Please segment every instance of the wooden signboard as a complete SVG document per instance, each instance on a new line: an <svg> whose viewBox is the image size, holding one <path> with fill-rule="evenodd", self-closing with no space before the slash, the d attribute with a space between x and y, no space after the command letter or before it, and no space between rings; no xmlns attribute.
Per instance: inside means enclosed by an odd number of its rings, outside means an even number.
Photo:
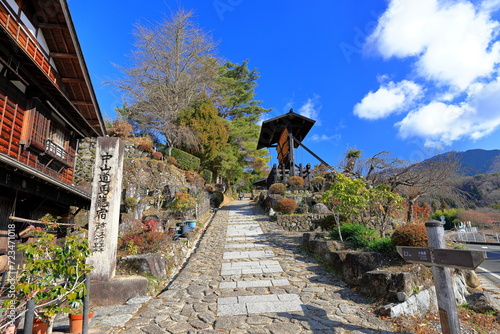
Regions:
<svg viewBox="0 0 500 334"><path fill-rule="evenodd" d="M290 156L290 147L288 137L288 132L287 128L284 128L279 137L277 149L278 155L278 162L283 165L288 166L290 162L289 160Z"/></svg>
<svg viewBox="0 0 500 334"><path fill-rule="evenodd" d="M486 252L482 251L466 250L460 250L436 248L410 247L406 247L398 246L397 249L398 253L402 256L405 261L413 263L419 263L427 265L431 265L445 267L449 267L463 269L470 269L472 270L478 267L486 258Z"/></svg>

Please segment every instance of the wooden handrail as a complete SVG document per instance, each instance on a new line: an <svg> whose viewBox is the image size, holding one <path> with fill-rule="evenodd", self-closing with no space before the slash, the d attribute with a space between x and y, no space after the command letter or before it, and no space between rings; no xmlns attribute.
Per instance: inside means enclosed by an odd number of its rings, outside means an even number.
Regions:
<svg viewBox="0 0 500 334"><path fill-rule="evenodd" d="M20 24L17 21L0 2L0 24L2 24L7 32L12 36L17 43L32 59L38 66L42 72L44 72L49 79L58 87L60 87L58 78L55 74L56 72L52 67L48 59L48 57L44 52L39 43L29 32L25 31L24 27ZM33 51L29 48L31 42L33 45Z"/></svg>

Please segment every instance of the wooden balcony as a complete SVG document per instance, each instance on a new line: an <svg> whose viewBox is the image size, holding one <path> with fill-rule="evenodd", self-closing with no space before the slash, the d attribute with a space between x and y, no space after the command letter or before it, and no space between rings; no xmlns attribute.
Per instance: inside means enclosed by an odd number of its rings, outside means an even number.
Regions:
<svg viewBox="0 0 500 334"><path fill-rule="evenodd" d="M49 62L49 58L44 51L34 36L21 25L14 16L10 14L5 6L0 1L0 24L11 36L17 43L21 49L23 49L46 76L58 87L59 87L60 78L56 71Z"/></svg>
<svg viewBox="0 0 500 334"><path fill-rule="evenodd" d="M75 159L75 156L64 149L50 140L46 140L45 151L44 153L61 162L67 166L68 167L73 167Z"/></svg>

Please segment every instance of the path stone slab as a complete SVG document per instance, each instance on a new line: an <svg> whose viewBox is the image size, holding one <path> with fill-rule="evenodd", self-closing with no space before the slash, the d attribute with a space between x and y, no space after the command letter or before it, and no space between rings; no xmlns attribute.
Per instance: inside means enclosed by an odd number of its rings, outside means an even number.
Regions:
<svg viewBox="0 0 500 334"><path fill-rule="evenodd" d="M222 276L229 275L255 274L284 272L278 261L246 261L244 262L238 262L222 263L221 274Z"/></svg>
<svg viewBox="0 0 500 334"><path fill-rule="evenodd" d="M248 248L255 248L266 247L270 247L270 244L268 243L258 242L256 243L252 243L234 244L227 244L226 243L225 248L231 249Z"/></svg>
<svg viewBox="0 0 500 334"><path fill-rule="evenodd" d="M282 294L280 295L263 295L245 296L233 297L219 298L218 303L218 315L254 314L261 313L289 312L304 311L305 309L301 303L300 298L294 294ZM235 304L235 297L237 301Z"/></svg>
<svg viewBox="0 0 500 334"><path fill-rule="evenodd" d="M263 232L259 224L247 224L243 225L229 225L227 228L227 236L244 236L255 235L259 235L263 234Z"/></svg>
<svg viewBox="0 0 500 334"><path fill-rule="evenodd" d="M264 287L281 286L285 286L290 284L288 280L286 279L274 279L272 280L251 280L247 281L227 282L221 282L219 286L220 289L242 288L255 287Z"/></svg>
<svg viewBox="0 0 500 334"><path fill-rule="evenodd" d="M235 236L233 237L228 237L227 236L226 241L254 241L267 240L265 236Z"/></svg>
<svg viewBox="0 0 500 334"><path fill-rule="evenodd" d="M276 256L272 250L265 250L261 251L242 251L230 252L226 252L222 255L224 260L231 259L246 259L257 258L272 257Z"/></svg>

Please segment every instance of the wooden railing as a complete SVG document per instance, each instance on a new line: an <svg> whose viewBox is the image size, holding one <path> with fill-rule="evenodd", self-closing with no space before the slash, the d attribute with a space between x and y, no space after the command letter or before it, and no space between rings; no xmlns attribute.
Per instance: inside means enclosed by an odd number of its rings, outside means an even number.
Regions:
<svg viewBox="0 0 500 334"><path fill-rule="evenodd" d="M61 147L50 140L46 140L45 151L45 153L49 155L57 160L62 162L69 167L73 167L75 157Z"/></svg>
<svg viewBox="0 0 500 334"><path fill-rule="evenodd" d="M38 42L35 37L20 24L15 17L10 14L5 6L0 1L0 24L12 37L18 44L33 60L38 66L56 86L59 86L60 79L56 71L49 62L49 59Z"/></svg>

